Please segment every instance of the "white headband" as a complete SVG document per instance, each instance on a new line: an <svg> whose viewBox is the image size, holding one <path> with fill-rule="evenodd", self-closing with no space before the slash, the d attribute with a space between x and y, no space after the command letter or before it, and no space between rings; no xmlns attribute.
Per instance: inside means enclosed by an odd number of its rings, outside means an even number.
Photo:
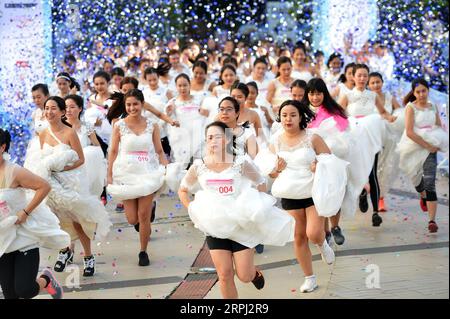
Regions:
<svg viewBox="0 0 450 319"><path fill-rule="evenodd" d="M61 78L67 80L67 81L72 82L72 81L69 77L62 75L61 75L57 77L56 80L61 79Z"/></svg>

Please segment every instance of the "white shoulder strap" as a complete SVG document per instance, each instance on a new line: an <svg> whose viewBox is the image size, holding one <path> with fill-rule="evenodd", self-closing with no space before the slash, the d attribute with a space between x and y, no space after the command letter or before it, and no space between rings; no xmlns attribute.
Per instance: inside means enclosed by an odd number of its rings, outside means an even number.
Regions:
<svg viewBox="0 0 450 319"><path fill-rule="evenodd" d="M48 130L51 136L60 144L65 144L61 142L52 131L50 127L49 126Z"/></svg>

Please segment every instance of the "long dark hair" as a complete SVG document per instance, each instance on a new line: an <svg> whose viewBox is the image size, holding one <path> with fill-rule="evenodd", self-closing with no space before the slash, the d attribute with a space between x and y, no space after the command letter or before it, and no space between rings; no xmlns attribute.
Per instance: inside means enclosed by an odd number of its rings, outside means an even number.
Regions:
<svg viewBox="0 0 450 319"><path fill-rule="evenodd" d="M301 118L300 121L299 125L301 130L302 130L306 129L308 125L311 121L315 119L315 115L313 111L310 109L308 105L299 101L293 100L287 100L281 104L280 108L279 109L277 122L281 122L281 112L283 108L289 105L291 105L295 107L298 111Z"/></svg>
<svg viewBox="0 0 450 319"><path fill-rule="evenodd" d="M423 85L424 86L429 90L430 87L429 86L428 82L423 78L416 78L418 79L414 79L411 84L411 91L407 94L403 100L403 104L405 105L416 100L416 98L414 95L414 91L419 85Z"/></svg>
<svg viewBox="0 0 450 319"><path fill-rule="evenodd" d="M71 94L67 96L63 99L66 101L69 99L73 100L78 107L81 110L79 114L78 119L81 119L81 116L84 110L84 105L83 98L80 96L75 94Z"/></svg>
<svg viewBox="0 0 450 319"><path fill-rule="evenodd" d="M206 126L205 131L205 136L207 131L210 127L218 127L222 129L225 134L226 138L231 141L226 145L226 152L231 155L236 156L236 137L232 132L232 131L225 123L218 121L214 121Z"/></svg>
<svg viewBox="0 0 450 319"><path fill-rule="evenodd" d="M113 119L122 118L127 116L127 114L125 110L124 95L123 93L119 92L115 92L111 95L110 99L114 101L112 105L108 110L106 117L109 123L111 124Z"/></svg>
<svg viewBox="0 0 450 319"><path fill-rule="evenodd" d="M170 70L171 67L170 64L160 63L157 68L151 67L146 68L144 72L144 80L148 74L156 74L159 78L159 76L163 76L167 74Z"/></svg>
<svg viewBox="0 0 450 319"><path fill-rule="evenodd" d="M346 77L345 75L348 69L350 68L354 68L356 64L352 62L352 63L347 64L344 69L344 73L340 75L339 80L338 78L338 82L346 83L347 81Z"/></svg>
<svg viewBox="0 0 450 319"><path fill-rule="evenodd" d="M66 110L65 100L62 98L58 96L51 96L45 101L44 105L44 109L48 101L55 101L57 104L58 109L65 112ZM69 127L72 127L72 125L66 121L64 117L61 118L62 123Z"/></svg>
<svg viewBox="0 0 450 319"><path fill-rule="evenodd" d="M324 97L322 105L326 109L328 113L340 116L344 118L347 118L346 112L331 96L325 83L322 79L318 78L312 78L308 83L305 90L305 94L303 98L302 103L309 105L310 103L308 96L308 93L312 93L317 92L322 93Z"/></svg>

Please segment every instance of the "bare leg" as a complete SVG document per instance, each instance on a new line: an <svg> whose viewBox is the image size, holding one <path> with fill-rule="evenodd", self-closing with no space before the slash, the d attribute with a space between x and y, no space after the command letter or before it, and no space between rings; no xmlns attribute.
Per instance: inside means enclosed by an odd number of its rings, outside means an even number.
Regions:
<svg viewBox="0 0 450 319"><path fill-rule="evenodd" d="M85 257L90 256L92 256L91 245L91 241L90 239L83 230L81 225L77 223L73 222L73 225L77 233L81 243L83 247Z"/></svg>
<svg viewBox="0 0 450 319"><path fill-rule="evenodd" d="M150 219L151 212L153 200L153 194L148 196L142 197L138 199L138 217L140 226L139 227L140 243L141 247L141 251L147 251L148 242L150 237L150 232L151 228Z"/></svg>
<svg viewBox="0 0 450 319"><path fill-rule="evenodd" d="M305 276L309 276L313 275L312 260L312 255L309 247L308 240L306 233L306 215L304 209L300 209L298 210L291 210L287 211L290 215L294 217L295 221L294 249L297 260L303 271ZM322 228L323 231L323 225Z"/></svg>
<svg viewBox="0 0 450 319"><path fill-rule="evenodd" d="M254 254L253 249L246 249L241 251L233 253L234 262L237 276L242 282L247 283L251 282L255 278L256 272L256 268L254 264Z"/></svg>
<svg viewBox="0 0 450 319"><path fill-rule="evenodd" d="M225 250L209 250L219 278L219 284L222 296L225 299L234 299L238 298L238 293L235 284L234 280L234 276L233 259L231 251Z"/></svg>

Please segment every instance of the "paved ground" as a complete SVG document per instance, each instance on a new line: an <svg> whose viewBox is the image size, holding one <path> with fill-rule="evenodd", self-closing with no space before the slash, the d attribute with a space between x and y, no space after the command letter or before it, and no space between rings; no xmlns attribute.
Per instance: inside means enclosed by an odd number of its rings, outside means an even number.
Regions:
<svg viewBox="0 0 450 319"><path fill-rule="evenodd" d="M240 298L275 298L298 299L323 298L387 298L391 299L406 298L449 298L449 246L448 177L439 176L438 191L440 202L437 221L440 228L438 234L427 234L427 215L420 211L416 195L411 185L402 179L396 183L387 200L389 211L383 214L384 222L380 228L371 227L371 212L364 214L358 212L354 220L343 220L342 226L346 239L345 245L334 247L337 257L335 265L327 266L321 261L316 248L312 247L314 258L313 266L318 277L319 289L309 294L300 294L299 287L303 281L303 275L295 259L292 244L282 247L266 247L264 253L255 257L256 263L263 269L267 286L259 292L250 284L237 283ZM175 196L166 196L158 202L157 215L149 247L151 266L139 268L137 255L139 251L138 234L126 223L124 215L113 211L113 204L108 206L115 227L105 242L94 242L93 247L97 260L97 272L95 277L87 279L80 276L82 269L82 259L79 242L76 247L75 268L56 275L65 285L65 299L85 298L130 299L166 298L186 277L204 241L203 235L193 227L186 212ZM51 266L55 263L56 252L41 250L41 267ZM220 292L217 284L205 295L207 299L220 298ZM49 298L46 294L36 298Z"/></svg>

